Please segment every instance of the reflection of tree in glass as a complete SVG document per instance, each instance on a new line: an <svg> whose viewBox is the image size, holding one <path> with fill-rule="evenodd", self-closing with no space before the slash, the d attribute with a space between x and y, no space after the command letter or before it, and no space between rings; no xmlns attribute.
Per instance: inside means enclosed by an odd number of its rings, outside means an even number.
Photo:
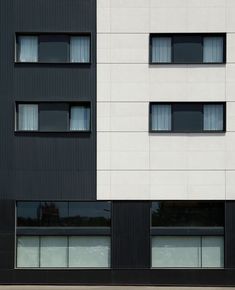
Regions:
<svg viewBox="0 0 235 290"><path fill-rule="evenodd" d="M209 226L224 226L224 208L222 203L216 202L172 202L157 202L153 203L152 212L152 226L176 226L180 227L185 226L192 227Z"/></svg>
<svg viewBox="0 0 235 290"><path fill-rule="evenodd" d="M42 224L46 226L51 225L59 225L60 223L60 217L59 208L56 207L55 203L51 202L45 202L45 203L41 205L41 218Z"/></svg>

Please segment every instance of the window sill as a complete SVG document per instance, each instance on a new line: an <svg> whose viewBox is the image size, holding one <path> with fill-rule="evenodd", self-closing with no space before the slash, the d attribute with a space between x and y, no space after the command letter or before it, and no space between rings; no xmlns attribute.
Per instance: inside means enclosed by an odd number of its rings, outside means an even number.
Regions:
<svg viewBox="0 0 235 290"><path fill-rule="evenodd" d="M201 66L206 65L204 66L209 65L226 65L226 62L211 62L209 63L210 62L206 63L202 62L203 63L176 63L172 62L170 63L166 62L168 63L162 62L163 63L157 62L149 62L149 65L203 65Z"/></svg>
<svg viewBox="0 0 235 290"><path fill-rule="evenodd" d="M163 131L149 130L149 133L154 134L225 134L226 132L225 130L215 131L199 131L193 132L195 131Z"/></svg>
<svg viewBox="0 0 235 290"><path fill-rule="evenodd" d="M43 133L51 134L49 133L56 134L61 134L59 133L68 134L80 134L84 133L87 134L91 134L92 131L90 130L79 131L75 130L71 131L46 131L30 130L15 130L14 133L17 134L22 134L20 133L27 134L39 134L41 133L45 134Z"/></svg>
<svg viewBox="0 0 235 290"><path fill-rule="evenodd" d="M90 65L93 63L91 62L23 62L15 61L14 64L19 65L26 65L24 64L29 65L51 65L49 64L54 65Z"/></svg>

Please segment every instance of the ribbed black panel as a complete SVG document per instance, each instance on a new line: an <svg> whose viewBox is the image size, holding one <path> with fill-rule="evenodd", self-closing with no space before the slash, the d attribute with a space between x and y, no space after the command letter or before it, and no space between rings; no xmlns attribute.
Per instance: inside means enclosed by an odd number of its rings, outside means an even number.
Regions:
<svg viewBox="0 0 235 290"><path fill-rule="evenodd" d="M113 268L146 268L150 267L150 202L126 201L118 201L113 203L113 212L112 227L113 231L112 244L112 264Z"/></svg>
<svg viewBox="0 0 235 290"><path fill-rule="evenodd" d="M225 266L228 268L235 268L235 201L226 201L225 206Z"/></svg>
<svg viewBox="0 0 235 290"><path fill-rule="evenodd" d="M96 200L96 195L96 0L0 0L0 7L0 137L0 198L27 199L61 199ZM14 101L82 101L91 101L92 111L92 132L86 134L72 133L64 134L60 133L34 134L29 133L25 134L14 133ZM91 54L91 64L14 64L15 32L91 32L92 45Z"/></svg>
<svg viewBox="0 0 235 290"><path fill-rule="evenodd" d="M14 201L10 200L1 200L0 203L0 269L13 269L14 267L14 253L15 227L15 205ZM1 280L0 278L0 282L1 284Z"/></svg>

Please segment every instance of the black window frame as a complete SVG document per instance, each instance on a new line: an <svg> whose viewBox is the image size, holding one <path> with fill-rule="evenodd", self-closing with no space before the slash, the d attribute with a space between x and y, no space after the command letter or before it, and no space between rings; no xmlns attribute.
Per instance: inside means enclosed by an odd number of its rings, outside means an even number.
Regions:
<svg viewBox="0 0 235 290"><path fill-rule="evenodd" d="M16 32L15 35L15 58L14 60L15 64L35 64L33 65L40 64L52 64L50 65L57 64L62 64L83 65L91 65L92 63L92 32L42 32ZM54 35L64 36L68 36L69 40L69 47L70 45L71 37L75 36L85 36L89 37L90 41L89 52L89 61L87 62L71 62L70 59L70 48L68 51L67 58L68 58L66 62L59 61L57 62L44 61L40 61L40 54L39 56L40 48L39 50L40 42L40 36L51 36L49 35L56 36ZM19 59L19 43L18 38L21 36L37 36L38 40L38 61L34 62L21 62Z"/></svg>
<svg viewBox="0 0 235 290"><path fill-rule="evenodd" d="M149 64L158 65L188 65L192 64L199 65L215 65L226 64L227 58L226 52L227 44L227 38L226 33L150 33L149 38ZM181 37L185 37L190 36L188 37L196 36L200 36L202 39L202 48L203 46L203 41L204 37L222 37L223 39L223 61L221 62L203 62L203 57L201 62L175 62L174 59L174 37L178 37L177 36ZM152 39L155 37L170 37L171 39L171 62L154 62L152 59Z"/></svg>
<svg viewBox="0 0 235 290"><path fill-rule="evenodd" d="M203 133L216 134L225 133L226 131L226 110L227 112L226 106L226 102L150 102L149 105L149 133L157 133L155 134L168 133L180 134L182 133L199 134ZM185 130L179 130L181 131L174 130L174 123L173 125L174 120L173 116L174 110L174 105L177 104L186 104L184 105L193 104L200 104L202 107L202 117L203 115L204 105L212 105L214 104L223 105L223 130L203 130L203 126L200 130L195 131ZM153 130L152 127L152 106L154 105L171 105L171 130ZM202 118L202 122L203 124L203 120Z"/></svg>
<svg viewBox="0 0 235 290"><path fill-rule="evenodd" d="M78 134L87 133L91 133L92 131L92 122L93 106L92 101L16 101L14 105L14 125L14 132L17 133L25 133L29 134L40 133L73 133L80 133ZM64 104L68 105L68 115L67 130L40 130L40 104ZM18 127L19 122L18 115L18 106L21 104L25 104L25 105L29 104L33 104L38 105L38 123L39 127L38 130L19 130L19 125ZM73 106L86 106L91 109L90 110L90 122L89 129L87 130L70 130L70 123L71 107Z"/></svg>

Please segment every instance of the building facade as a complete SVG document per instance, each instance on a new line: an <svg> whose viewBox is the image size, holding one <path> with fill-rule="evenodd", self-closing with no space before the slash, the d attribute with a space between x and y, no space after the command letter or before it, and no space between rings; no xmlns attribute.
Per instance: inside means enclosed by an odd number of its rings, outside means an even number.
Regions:
<svg viewBox="0 0 235 290"><path fill-rule="evenodd" d="M197 285L226 286L235 285L235 63L235 4L232 0L22 0L0 0L0 7L0 253L0 284L76 284L109 285Z"/></svg>

